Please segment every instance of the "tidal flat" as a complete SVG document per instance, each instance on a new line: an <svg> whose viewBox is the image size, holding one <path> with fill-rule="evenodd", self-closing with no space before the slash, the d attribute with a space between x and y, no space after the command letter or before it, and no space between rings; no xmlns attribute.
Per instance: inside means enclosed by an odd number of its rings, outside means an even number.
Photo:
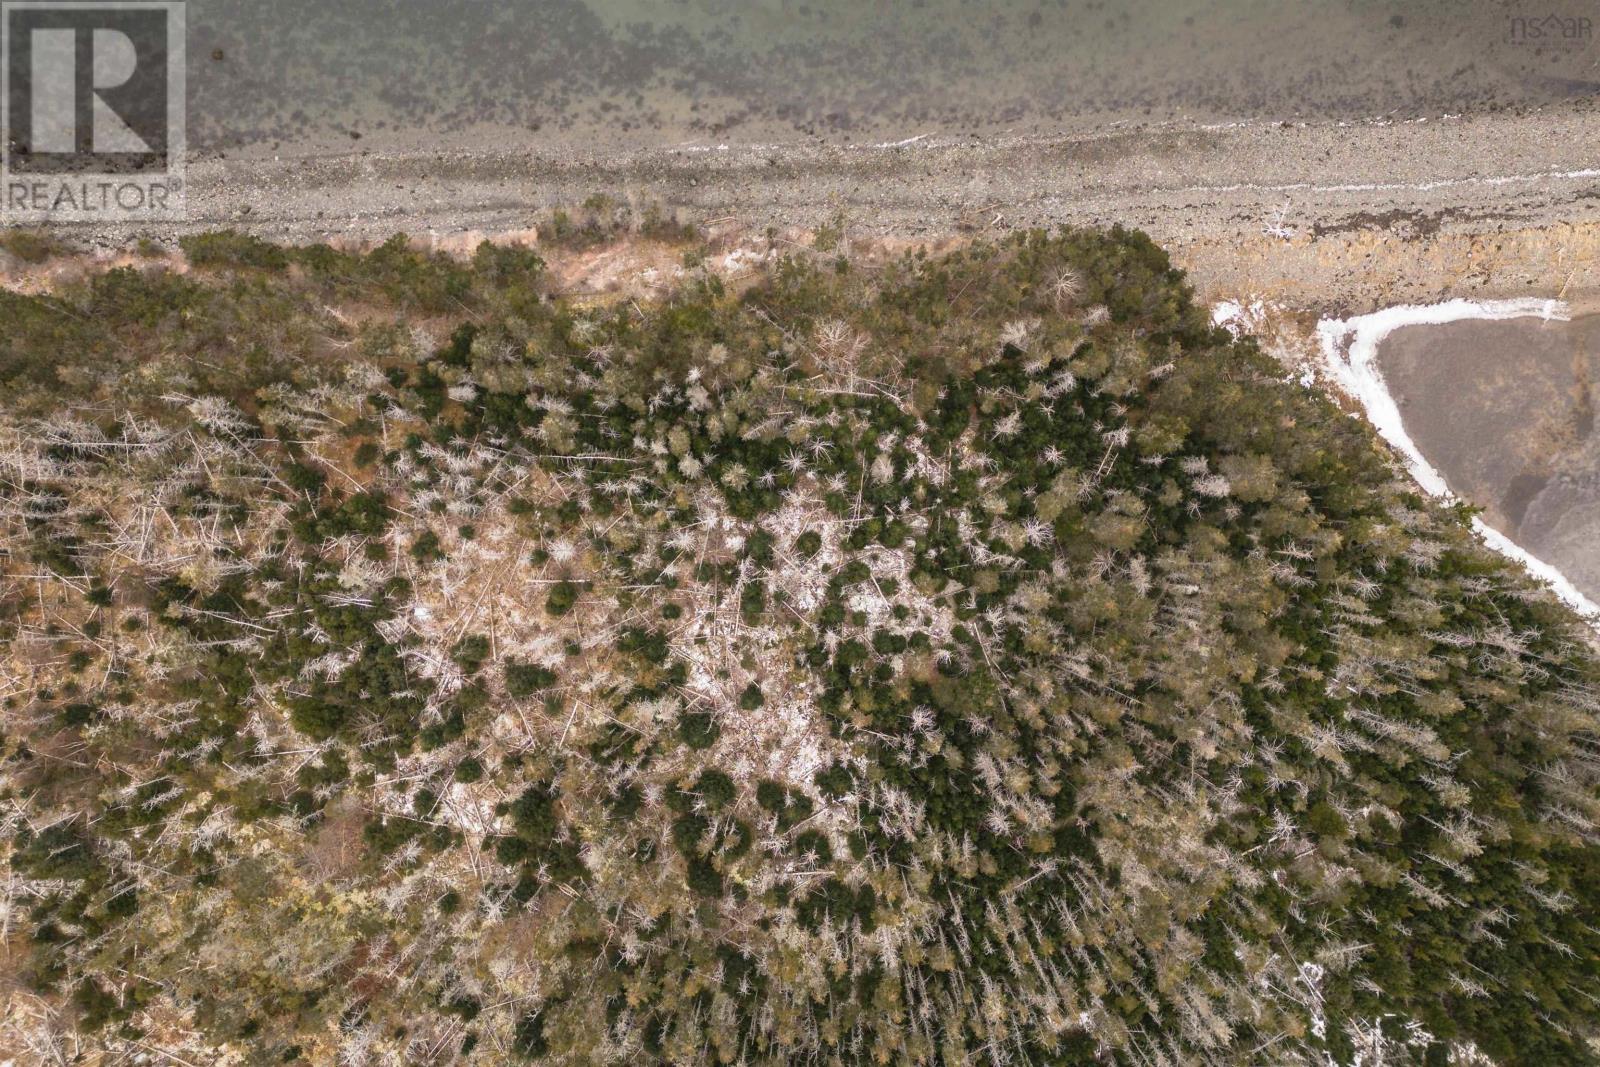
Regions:
<svg viewBox="0 0 1600 1067"><path fill-rule="evenodd" d="M1271 0L1043 0L918 0L900 5L825 0L540 0L534 3L441 4L416 0L353 0L344 4L190 0L190 144L202 155L300 156L357 151L562 151L583 155L635 152L682 143L783 144L893 143L916 137L1045 136L1117 123L1360 120L1550 106L1593 96L1596 86L1591 39L1528 41L1522 19L1551 11L1484 0L1390 0L1352 5L1285 4Z"/></svg>

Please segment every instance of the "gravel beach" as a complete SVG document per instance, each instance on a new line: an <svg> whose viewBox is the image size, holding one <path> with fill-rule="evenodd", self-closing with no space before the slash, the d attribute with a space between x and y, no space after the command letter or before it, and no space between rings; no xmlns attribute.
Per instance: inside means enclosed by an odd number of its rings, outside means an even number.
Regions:
<svg viewBox="0 0 1600 1067"><path fill-rule="evenodd" d="M1188 269L1203 299L1262 299L1310 313L1367 311L1384 304L1473 296L1561 295L1582 307L1600 285L1600 115L1586 102L1522 112L1504 111L1403 121L1123 125L1057 138L910 136L901 142L839 146L694 143L614 155L466 150L419 153L360 152L288 158L254 154L197 160L189 165L189 220L151 235L169 241L185 233L230 227L293 242L372 243L402 232L422 241L462 249L482 236L528 238L549 213L598 193L664 208L701 224L729 248L774 230L793 235L840 222L848 239L928 243L1031 226L1120 223L1145 229ZM71 236L108 252L149 231L92 225Z"/></svg>

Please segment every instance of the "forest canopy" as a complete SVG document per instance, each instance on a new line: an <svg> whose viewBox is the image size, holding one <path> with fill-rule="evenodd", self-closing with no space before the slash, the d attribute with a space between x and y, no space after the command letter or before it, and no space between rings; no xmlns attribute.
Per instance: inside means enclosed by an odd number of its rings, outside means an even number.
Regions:
<svg viewBox="0 0 1600 1067"><path fill-rule="evenodd" d="M31 1061L162 1052L188 1063L907 1064L1444 1064L1474 1053L1501 1065L1600 1064L1599 670L1584 626L1545 589L1473 539L1464 511L1424 499L1365 425L1211 322L1165 254L1140 232L1031 233L877 265L801 248L737 292L697 265L661 300L576 301L560 295L535 250L485 245L467 262L417 252L399 238L369 253L275 246L234 232L188 239L186 274L156 264L105 271L47 296L0 292L0 854L8 866L0 1047Z"/></svg>

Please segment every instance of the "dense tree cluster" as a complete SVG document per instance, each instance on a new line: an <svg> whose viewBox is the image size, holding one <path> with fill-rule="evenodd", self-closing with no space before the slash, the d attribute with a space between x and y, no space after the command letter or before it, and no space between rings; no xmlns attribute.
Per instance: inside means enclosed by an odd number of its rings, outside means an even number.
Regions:
<svg viewBox="0 0 1600 1067"><path fill-rule="evenodd" d="M871 268L815 252L792 254L739 294L696 266L665 300L580 305L555 298L533 253L487 246L462 264L391 243L364 257L217 233L188 243L193 273L117 269L50 297L1 294L0 640L4 645L0 815L8 874L4 949L15 978L3 1039L45 1060L89 1049L211 1063L1274 1064L1443 1063L1475 1052L1503 1064L1595 1064L1600 978L1600 672L1581 624L1546 591L1475 542L1461 512L1422 499L1363 425L1209 322L1165 257L1142 233L1035 233Z"/></svg>

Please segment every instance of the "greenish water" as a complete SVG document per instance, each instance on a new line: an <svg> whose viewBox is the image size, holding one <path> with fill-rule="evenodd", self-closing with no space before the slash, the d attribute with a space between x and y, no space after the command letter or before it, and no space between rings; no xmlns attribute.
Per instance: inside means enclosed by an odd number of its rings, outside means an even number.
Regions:
<svg viewBox="0 0 1600 1067"><path fill-rule="evenodd" d="M1291 0L633 0L440 3L423 0L190 0L191 143L202 151L246 148L292 152L372 147L573 147L604 150L683 142L854 141L1006 131L1029 134L1109 121L1181 118L1215 121L1415 115L1593 97L1600 85L1593 40L1535 46L1515 40L1511 19L1535 9L1482 0L1316 3Z"/></svg>

